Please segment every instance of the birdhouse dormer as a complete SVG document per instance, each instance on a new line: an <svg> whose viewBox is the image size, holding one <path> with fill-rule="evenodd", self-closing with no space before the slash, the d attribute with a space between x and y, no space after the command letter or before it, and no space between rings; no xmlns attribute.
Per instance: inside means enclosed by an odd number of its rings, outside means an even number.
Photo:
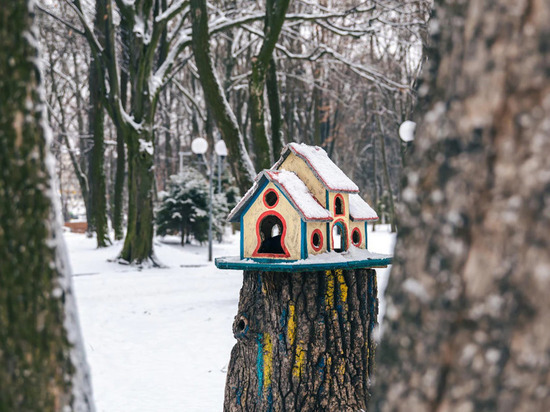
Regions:
<svg viewBox="0 0 550 412"><path fill-rule="evenodd" d="M281 157L270 170L264 170L256 177L254 185L245 195L229 215L228 220L241 222L241 235L240 258L258 261L295 261L333 250L337 252L344 252L352 246L361 249L367 249L367 222L379 219L374 210L360 197L358 188L330 159L323 149L303 144L291 143L284 148Z"/></svg>

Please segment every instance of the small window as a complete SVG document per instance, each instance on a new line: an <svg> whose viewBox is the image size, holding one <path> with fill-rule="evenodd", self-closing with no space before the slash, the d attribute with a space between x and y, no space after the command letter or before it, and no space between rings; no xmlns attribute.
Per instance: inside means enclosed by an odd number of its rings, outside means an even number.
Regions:
<svg viewBox="0 0 550 412"><path fill-rule="evenodd" d="M352 242L354 246L360 246L361 242L362 242L362 238L360 230L358 228L354 228L352 232Z"/></svg>
<svg viewBox="0 0 550 412"><path fill-rule="evenodd" d="M335 215L343 215L344 213L344 208L342 196L338 195L335 197L334 204Z"/></svg>
<svg viewBox="0 0 550 412"><path fill-rule="evenodd" d="M316 251L320 251L323 245L323 237L320 230L316 229L312 234L311 238L311 242L312 248Z"/></svg>
<svg viewBox="0 0 550 412"><path fill-rule="evenodd" d="M279 199L277 194L274 190L270 189L265 193L264 198L264 202L267 207L271 208L275 207L278 202Z"/></svg>

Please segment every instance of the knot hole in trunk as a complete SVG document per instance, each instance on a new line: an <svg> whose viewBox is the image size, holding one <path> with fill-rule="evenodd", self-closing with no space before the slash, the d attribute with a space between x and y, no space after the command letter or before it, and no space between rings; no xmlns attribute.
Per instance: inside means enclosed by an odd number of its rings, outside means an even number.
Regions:
<svg viewBox="0 0 550 412"><path fill-rule="evenodd" d="M249 330L249 322L245 315L241 315L236 317L234 322L233 325L233 330L234 336L237 340L244 339L246 336Z"/></svg>

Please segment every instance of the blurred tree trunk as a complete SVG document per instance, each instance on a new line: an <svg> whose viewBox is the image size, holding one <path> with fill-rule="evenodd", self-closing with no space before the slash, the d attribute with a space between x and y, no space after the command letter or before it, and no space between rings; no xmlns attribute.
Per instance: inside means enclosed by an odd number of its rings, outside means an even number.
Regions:
<svg viewBox="0 0 550 412"><path fill-rule="evenodd" d="M423 118L420 122L403 193L405 204L399 218L399 233L394 264L387 291L387 313L377 362L375 409L385 411L546 411L550 410L550 258L550 8L550 2L519 2L507 0L483 2L453 0L437 3L432 24L433 31L425 80L419 87Z"/></svg>
<svg viewBox="0 0 550 412"><path fill-rule="evenodd" d="M233 330L237 342L232 351L226 384L224 411L353 411L366 410L370 375L372 371L374 351L373 330L377 321L378 307L375 270L365 270L306 272L289 273L245 271L238 312L233 325Z"/></svg>
<svg viewBox="0 0 550 412"><path fill-rule="evenodd" d="M91 388L81 340L68 262L56 209L53 204L59 194L52 182L54 172L52 156L49 151L49 140L41 88L35 33L33 26L33 6L26 1L10 1L3 4L0 11L0 96L0 170L2 174L0 187L0 366L0 411L93 411Z"/></svg>

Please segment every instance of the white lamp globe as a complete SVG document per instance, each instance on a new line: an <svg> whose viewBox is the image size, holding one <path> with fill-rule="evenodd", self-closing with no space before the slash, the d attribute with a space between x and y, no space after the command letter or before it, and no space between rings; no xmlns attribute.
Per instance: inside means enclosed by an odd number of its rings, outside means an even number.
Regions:
<svg viewBox="0 0 550 412"><path fill-rule="evenodd" d="M215 145L215 151L218 156L227 156L228 154L227 148L225 143L223 140L219 140Z"/></svg>
<svg viewBox="0 0 550 412"><path fill-rule="evenodd" d="M415 135L416 123L412 121L406 120L400 125L399 130L399 135L402 141L407 142L413 141L415 137Z"/></svg>
<svg viewBox="0 0 550 412"><path fill-rule="evenodd" d="M194 139L191 144L191 151L196 154L200 155L205 154L208 148L208 144L207 140L201 137Z"/></svg>

